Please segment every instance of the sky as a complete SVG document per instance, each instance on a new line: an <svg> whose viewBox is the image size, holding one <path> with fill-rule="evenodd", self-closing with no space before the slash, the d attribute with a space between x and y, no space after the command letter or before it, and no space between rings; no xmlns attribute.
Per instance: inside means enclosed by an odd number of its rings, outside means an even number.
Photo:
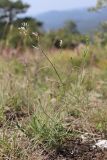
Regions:
<svg viewBox="0 0 107 160"><path fill-rule="evenodd" d="M96 0L23 0L23 2L25 2L29 4L30 4L31 7L29 9L27 13L29 15L35 15L45 12L52 10L63 10L74 9L87 7L94 6L96 2Z"/></svg>

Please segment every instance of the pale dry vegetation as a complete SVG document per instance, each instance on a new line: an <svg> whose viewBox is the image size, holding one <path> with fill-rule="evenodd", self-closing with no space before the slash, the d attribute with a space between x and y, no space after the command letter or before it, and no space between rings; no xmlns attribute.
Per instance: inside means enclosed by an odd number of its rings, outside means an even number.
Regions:
<svg viewBox="0 0 107 160"><path fill-rule="evenodd" d="M103 158L105 154L100 151L87 151L87 145L89 149L95 141L100 138L105 138L107 135L107 112L106 108L107 104L107 84L106 80L107 76L105 54L105 49L101 53L94 48L93 50L95 54L93 57L92 50L88 48L85 57L83 50L79 56L69 50L56 51L47 55L53 64L54 64L63 83L63 87L51 65L44 56L38 50L33 53L28 53L18 56L8 58L1 56L0 61L0 159L18 160L30 159L28 160L50 159L64 159L64 157L70 159L85 159L84 154L88 156L93 156ZM88 133L88 143L82 141L81 136ZM85 149L81 150L81 145L85 146Z"/></svg>

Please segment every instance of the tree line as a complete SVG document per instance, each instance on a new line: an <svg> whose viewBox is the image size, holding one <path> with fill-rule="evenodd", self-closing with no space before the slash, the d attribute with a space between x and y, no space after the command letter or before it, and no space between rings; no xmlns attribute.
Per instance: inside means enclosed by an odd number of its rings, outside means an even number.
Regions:
<svg viewBox="0 0 107 160"><path fill-rule="evenodd" d="M61 39L64 41L63 46L63 48L72 48L79 44L80 43L86 43L86 38L85 36L80 34L78 30L77 25L72 21L70 21L66 22L64 26L56 31L51 31L47 33L43 31L43 23L39 21L34 18L30 17L18 18L19 17L18 15L26 13L30 5L25 3L21 0L11 1L13 0L0 0L0 29L1 27L0 34L0 44L4 45L5 46L9 46L17 48L19 45L23 47L27 47L31 46L31 42L28 39L24 40L19 33L18 29L23 22L28 23L30 28L33 32L38 32L41 36L41 43L42 43L44 47L50 47L52 46L55 39ZM97 32L96 34L98 38L102 38L102 44L105 44L107 36L105 36L104 32L106 32L107 34L107 23L103 23L101 30L102 31L98 34ZM103 7L107 6L107 0L97 0L97 2L96 7L92 8L92 10L97 10Z"/></svg>

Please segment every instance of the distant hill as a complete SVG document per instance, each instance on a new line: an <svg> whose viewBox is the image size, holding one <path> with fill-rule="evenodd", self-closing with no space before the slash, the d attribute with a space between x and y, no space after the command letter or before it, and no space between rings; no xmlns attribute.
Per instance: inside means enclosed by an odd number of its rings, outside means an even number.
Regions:
<svg viewBox="0 0 107 160"><path fill-rule="evenodd" d="M85 33L94 31L98 27L100 23L106 20L107 20L107 8L105 8L99 11L95 12L90 12L85 8L83 9L79 9L63 11L51 11L37 15L36 18L44 23L44 26L45 30L54 30L62 27L66 21L71 20L75 21L76 25L77 23L78 28L81 33Z"/></svg>

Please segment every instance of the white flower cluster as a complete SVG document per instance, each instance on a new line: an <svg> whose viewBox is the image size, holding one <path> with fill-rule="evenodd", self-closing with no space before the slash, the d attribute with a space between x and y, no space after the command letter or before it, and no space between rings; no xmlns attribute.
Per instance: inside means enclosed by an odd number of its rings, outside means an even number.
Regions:
<svg viewBox="0 0 107 160"><path fill-rule="evenodd" d="M25 35L26 37L28 35L29 31L29 25L28 24L24 22L23 24L22 22L22 26L18 28L21 34Z"/></svg>

